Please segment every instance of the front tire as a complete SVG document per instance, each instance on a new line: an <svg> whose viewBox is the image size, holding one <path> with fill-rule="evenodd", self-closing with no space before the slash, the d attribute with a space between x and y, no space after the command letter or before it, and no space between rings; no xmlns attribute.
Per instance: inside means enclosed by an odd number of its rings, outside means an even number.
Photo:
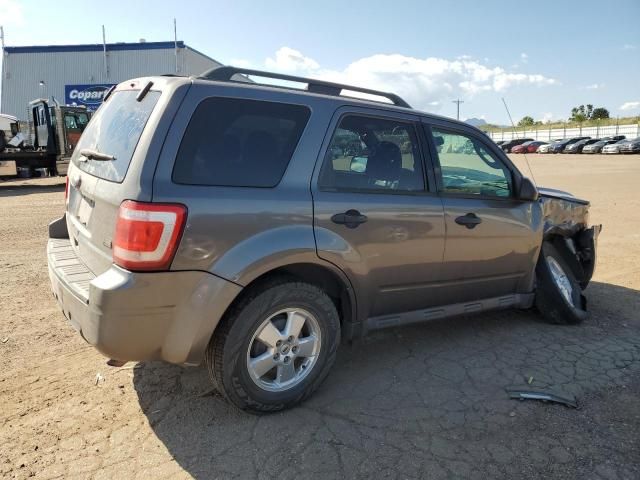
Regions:
<svg viewBox="0 0 640 480"><path fill-rule="evenodd" d="M536 286L535 305L548 322L558 324L579 324L587 317L586 306L586 300L582 293L580 284L559 250L550 242L544 242L541 251L536 270Z"/></svg>
<svg viewBox="0 0 640 480"><path fill-rule="evenodd" d="M335 360L337 348L340 342L340 321L335 305L327 294L316 286L289 279L282 278L254 287L225 317L216 331L205 354L205 360L211 379L228 400L240 409L255 413L272 412L292 407L307 398L316 390L327 375Z"/></svg>

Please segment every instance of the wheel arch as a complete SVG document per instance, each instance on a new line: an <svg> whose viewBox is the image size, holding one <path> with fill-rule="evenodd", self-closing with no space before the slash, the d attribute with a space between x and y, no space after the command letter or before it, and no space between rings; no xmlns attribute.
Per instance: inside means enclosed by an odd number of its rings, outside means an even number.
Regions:
<svg viewBox="0 0 640 480"><path fill-rule="evenodd" d="M593 227L588 229L584 229L572 235L551 234L544 237L544 241L552 244L557 250L567 264L578 281L582 289L586 288L593 274L595 267L595 241L599 232Z"/></svg>
<svg viewBox="0 0 640 480"><path fill-rule="evenodd" d="M355 291L347 276L339 269L329 262L325 262L318 258L317 261L300 261L275 265L257 275L243 278L241 283L244 287L227 308L222 318L249 294L260 286L270 282L279 277L284 279L288 278L315 285L326 293L333 301L339 314L343 340L351 341L360 331L360 324L357 319L357 307ZM212 337L216 333L217 327L212 333Z"/></svg>

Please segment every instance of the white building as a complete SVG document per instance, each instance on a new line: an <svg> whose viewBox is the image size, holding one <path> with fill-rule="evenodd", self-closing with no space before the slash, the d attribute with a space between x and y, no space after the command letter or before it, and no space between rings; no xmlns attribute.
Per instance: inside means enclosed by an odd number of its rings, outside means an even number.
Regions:
<svg viewBox="0 0 640 480"><path fill-rule="evenodd" d="M17 116L20 120L28 120L28 104L32 99L53 97L61 104L72 104L85 105L90 109L95 109L101 102L105 91L113 85L135 77L166 74L195 75L222 64L181 42L145 42L135 43L35 46L5 47L2 53L2 76L0 102L0 113Z"/></svg>

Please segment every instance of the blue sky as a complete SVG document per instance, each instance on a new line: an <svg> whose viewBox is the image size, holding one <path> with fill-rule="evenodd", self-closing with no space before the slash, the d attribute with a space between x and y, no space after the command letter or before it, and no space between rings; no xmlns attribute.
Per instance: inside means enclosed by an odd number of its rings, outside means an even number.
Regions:
<svg viewBox="0 0 640 480"><path fill-rule="evenodd" d="M245 65L337 80L396 91L417 108L455 117L454 99L462 98L461 117L481 117L495 123L509 123L500 98L505 97L516 121L526 114L538 119L565 119L574 105L589 103L608 108L614 116L640 115L640 0L531 2L483 1L347 1L324 0L320 2L286 1L253 2L242 0L223 2L188 1L127 2L116 0L105 2L0 0L0 24L4 26L7 46L101 42L101 24L107 28L107 42L173 39L172 18L177 18L179 40L224 63Z"/></svg>

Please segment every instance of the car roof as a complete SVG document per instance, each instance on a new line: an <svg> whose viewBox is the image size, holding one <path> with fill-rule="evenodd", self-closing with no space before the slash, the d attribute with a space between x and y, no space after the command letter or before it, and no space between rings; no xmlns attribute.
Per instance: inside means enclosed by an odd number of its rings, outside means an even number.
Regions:
<svg viewBox="0 0 640 480"><path fill-rule="evenodd" d="M164 81L187 82L204 86L231 87L235 88L259 90L267 92L285 91L294 98L298 98L301 103L305 103L304 99L312 97L343 105L364 106L415 115L432 119L460 124L484 134L482 130L468 123L448 117L415 109L400 97L394 93L378 91L351 85L345 85L308 78L234 67L218 67L205 72L199 76L193 76L165 75L161 77ZM264 76L271 79L279 79L290 84L293 81L304 84L306 82L308 87L312 85L317 86L311 89L296 88L289 85L268 84L254 82L245 76L247 75ZM376 95L397 103L391 103L341 94L336 94L330 90L339 88L348 92ZM149 80L154 77L144 77ZM222 72L218 76L215 72Z"/></svg>

